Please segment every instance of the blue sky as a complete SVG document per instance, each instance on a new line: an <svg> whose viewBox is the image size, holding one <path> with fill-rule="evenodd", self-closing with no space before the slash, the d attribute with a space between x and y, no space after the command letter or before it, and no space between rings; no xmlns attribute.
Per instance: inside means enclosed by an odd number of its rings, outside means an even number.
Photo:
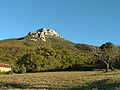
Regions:
<svg viewBox="0 0 120 90"><path fill-rule="evenodd" d="M63 37L68 40L78 43L83 43L92 45L96 45L98 46L104 43L109 41L115 43L116 45L120 45L120 40L119 36L120 32L120 0L0 0L0 40L10 38L16 38L21 37L27 35L28 32L34 32L38 29L43 27L54 29Z"/></svg>

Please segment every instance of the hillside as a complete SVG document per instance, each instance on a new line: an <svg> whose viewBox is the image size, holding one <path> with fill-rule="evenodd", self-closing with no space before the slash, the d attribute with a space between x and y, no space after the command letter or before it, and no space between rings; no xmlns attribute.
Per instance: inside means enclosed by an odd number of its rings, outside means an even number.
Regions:
<svg viewBox="0 0 120 90"><path fill-rule="evenodd" d="M62 37L54 30L50 29L48 30L45 28L41 28L43 29L40 29L35 32L29 32L28 35L24 36L24 37L12 39L0 40L0 63L6 63L11 65L11 67L15 69L15 72L22 72L22 67L26 67L24 68L28 71L26 72L34 72L50 70L92 70L96 68L103 68L105 67L104 63L99 61L98 59L97 52L98 52L100 47L96 46L89 45L85 44L79 44L71 42L67 40ZM119 63L115 63L114 66L118 68L119 67ZM116 61L119 62L119 61L120 60Z"/></svg>
<svg viewBox="0 0 120 90"><path fill-rule="evenodd" d="M21 38L9 39L4 40L0 40L0 47L7 47L12 48L13 47L27 49L34 49L40 46L44 46L51 45L60 44L61 46L65 46L66 49L68 47L70 49L75 49L73 50L77 49L73 46L75 46L75 43L69 41L64 39L65 38L59 37L57 35L57 37L53 35L49 35L45 36L46 38L45 42L44 39L43 41L41 37L33 37L32 34L28 34L27 36ZM43 29L44 31L44 28L40 29L42 30Z"/></svg>
<svg viewBox="0 0 120 90"><path fill-rule="evenodd" d="M72 59L73 57L73 62L71 61L69 61L69 63L66 67L71 67L72 64L69 66L70 62L76 64L78 64L86 62L88 63L88 59L90 62L93 57L91 51L84 48L85 47L79 48L78 49L78 44L71 42L65 39L58 34L53 30L52 29L46 30L46 28L41 28L43 29L40 29L35 32L29 32L28 35L25 36L20 38L10 39L0 40L0 63L8 63L14 66L18 60L19 59L23 56L29 53L35 52L38 48L46 48L50 47L50 48L55 50L53 51L57 54L56 55L51 57L55 57L52 59L57 59L55 58L59 56L56 56L60 54L59 58L60 57L63 58L62 54L65 55L64 53L65 51L67 56L65 56L66 60L68 59L66 58ZM92 48L95 46L88 46L86 47ZM43 55L44 57L45 58L49 58L47 57ZM58 59L56 60L60 61L60 59ZM45 52L47 52L46 50Z"/></svg>

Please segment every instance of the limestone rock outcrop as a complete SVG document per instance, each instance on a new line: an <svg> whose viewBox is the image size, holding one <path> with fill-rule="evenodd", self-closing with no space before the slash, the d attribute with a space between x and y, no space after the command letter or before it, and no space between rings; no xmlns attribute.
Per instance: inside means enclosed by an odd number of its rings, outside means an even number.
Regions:
<svg viewBox="0 0 120 90"><path fill-rule="evenodd" d="M29 31L28 36L33 37L29 40L37 41L38 39L42 39L40 40L46 41L46 36L50 36L61 37L61 36L56 33L58 32L56 32L52 29L47 30L45 27L43 28L36 31L38 32L30 32Z"/></svg>

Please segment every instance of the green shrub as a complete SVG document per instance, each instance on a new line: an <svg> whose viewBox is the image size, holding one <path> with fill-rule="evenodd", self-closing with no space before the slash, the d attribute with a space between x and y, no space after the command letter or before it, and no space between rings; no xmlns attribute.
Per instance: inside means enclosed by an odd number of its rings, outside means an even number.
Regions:
<svg viewBox="0 0 120 90"><path fill-rule="evenodd" d="M26 73L26 67L23 65L25 64L21 65L21 73Z"/></svg>
<svg viewBox="0 0 120 90"><path fill-rule="evenodd" d="M4 75L13 74L13 72L11 71L7 71L9 72L0 72L0 75Z"/></svg>

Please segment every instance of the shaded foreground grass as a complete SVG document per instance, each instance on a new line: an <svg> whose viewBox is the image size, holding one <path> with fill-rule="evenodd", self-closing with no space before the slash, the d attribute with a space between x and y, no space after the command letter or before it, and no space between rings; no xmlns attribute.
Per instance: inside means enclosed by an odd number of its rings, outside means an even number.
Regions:
<svg viewBox="0 0 120 90"><path fill-rule="evenodd" d="M58 90L62 89L63 90L81 90L99 90L99 89L106 90L119 90L120 88L120 71L117 71L105 73L101 71L83 71L79 72L50 72L34 73L20 74L4 75L0 75L0 88L2 89L6 88L25 89L35 89Z"/></svg>

